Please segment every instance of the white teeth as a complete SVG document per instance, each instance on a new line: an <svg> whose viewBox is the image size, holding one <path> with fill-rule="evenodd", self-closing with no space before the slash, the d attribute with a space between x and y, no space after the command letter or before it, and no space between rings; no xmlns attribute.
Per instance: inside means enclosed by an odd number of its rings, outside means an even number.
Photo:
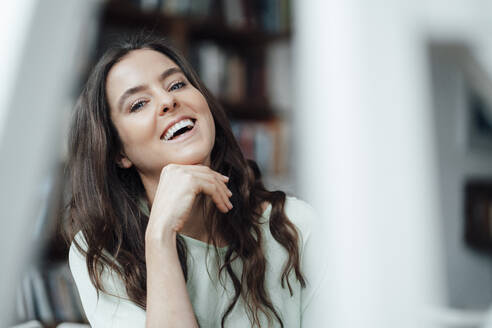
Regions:
<svg viewBox="0 0 492 328"><path fill-rule="evenodd" d="M175 133L182 128L188 126L193 127L194 125L193 121L190 119L185 119L176 123L169 128L165 135L163 139L166 141L168 141L174 134Z"/></svg>

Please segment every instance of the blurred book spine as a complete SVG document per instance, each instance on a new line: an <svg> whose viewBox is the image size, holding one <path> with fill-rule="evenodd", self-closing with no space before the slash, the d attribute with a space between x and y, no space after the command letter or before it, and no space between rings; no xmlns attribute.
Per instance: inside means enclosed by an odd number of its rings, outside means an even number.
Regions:
<svg viewBox="0 0 492 328"><path fill-rule="evenodd" d="M243 28L246 24L246 19L242 0L227 0L223 2L224 7L225 23L232 28Z"/></svg>
<svg viewBox="0 0 492 328"><path fill-rule="evenodd" d="M213 0L160 0L160 11L166 15L173 16L179 16L202 17L206 17L212 15L212 10L214 2Z"/></svg>
<svg viewBox="0 0 492 328"><path fill-rule="evenodd" d="M285 174L287 168L286 163L288 157L286 143L288 130L285 122L279 118L267 121L245 121L233 120L231 124L233 132L246 159L253 159L258 165L263 175L269 175L280 176Z"/></svg>
<svg viewBox="0 0 492 328"><path fill-rule="evenodd" d="M144 11L153 11L159 8L160 8L162 0L138 0L138 4L140 8Z"/></svg>
<svg viewBox="0 0 492 328"><path fill-rule="evenodd" d="M215 97L230 103L238 103L245 100L261 102L265 100L266 96L266 71L261 58L245 56L222 47L210 41L205 41L196 44L192 50L191 58L202 80Z"/></svg>
<svg viewBox="0 0 492 328"><path fill-rule="evenodd" d="M199 17L209 18L216 17L221 17L221 21L215 23L221 24L234 29L245 29L260 30L273 33L285 31L290 29L290 0L127 0L143 11L148 11L161 12L168 16Z"/></svg>
<svg viewBox="0 0 492 328"><path fill-rule="evenodd" d="M67 262L63 262L43 268L33 267L28 270L23 278L19 291L19 295L17 305L17 318L20 322L30 320L37 320L47 326L51 326L61 322L74 322L85 323L87 322L74 281L72 277Z"/></svg>
<svg viewBox="0 0 492 328"><path fill-rule="evenodd" d="M35 306L37 310L37 317L41 322L48 323L54 323L55 319L52 307L50 303L48 292L45 282L39 270L32 270L30 273L33 291Z"/></svg>

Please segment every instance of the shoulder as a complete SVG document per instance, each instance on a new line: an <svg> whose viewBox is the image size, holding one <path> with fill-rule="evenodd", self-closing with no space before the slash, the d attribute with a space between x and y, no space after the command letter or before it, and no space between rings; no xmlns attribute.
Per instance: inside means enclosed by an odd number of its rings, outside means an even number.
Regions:
<svg viewBox="0 0 492 328"><path fill-rule="evenodd" d="M316 212L312 206L306 202L293 196L287 196L286 199L284 208L287 216L292 216L288 218L294 219L302 217L306 218L306 220L311 220L316 218Z"/></svg>
<svg viewBox="0 0 492 328"><path fill-rule="evenodd" d="M289 220L300 230L301 234L305 237L309 236L313 230L316 230L321 223L318 214L312 206L306 202L295 197L289 196L286 199L284 207L284 211Z"/></svg>
<svg viewBox="0 0 492 328"><path fill-rule="evenodd" d="M301 251L313 236L321 233L322 223L318 214L312 206L306 202L293 196L287 196L284 205L284 212L288 219L296 228L301 238L300 242ZM270 203L262 216L266 219L265 223L269 221L271 214L272 207Z"/></svg>
<svg viewBox="0 0 492 328"><path fill-rule="evenodd" d="M88 248L87 243L82 231L79 231L75 236L70 246L69 253L69 266L76 283L79 283L80 288L80 282L84 281L84 284L92 284L91 280L89 276L87 264L86 252Z"/></svg>
<svg viewBox="0 0 492 328"><path fill-rule="evenodd" d="M72 274L77 282L78 279L83 280L86 286L89 282L93 285L89 275L87 264L86 252L88 249L88 245L85 237L82 231L79 231L75 236L71 244L69 252L69 264ZM102 285L106 290L106 292L122 297L127 298L125 287L118 274L118 273L113 270L106 265L100 264L102 268L100 275ZM117 261L107 252L103 250L104 255L119 265ZM75 245L77 244L81 249L81 250Z"/></svg>
<svg viewBox="0 0 492 328"><path fill-rule="evenodd" d="M324 285L328 275L328 264L327 253L322 250L326 248L326 227L321 217L313 207L304 201L293 197L287 197L285 205L285 212L290 221L299 229L302 238L301 257L301 266L304 277L306 280L306 288L302 288L302 294L301 298L303 317L309 317L315 305L324 302L324 296L322 292L325 289Z"/></svg>
<svg viewBox="0 0 492 328"><path fill-rule="evenodd" d="M83 271L87 271L86 260L86 253L88 249L87 242L82 231L79 231L74 237L71 243L69 250L69 263L72 273Z"/></svg>
<svg viewBox="0 0 492 328"><path fill-rule="evenodd" d="M72 272L79 271L85 267L86 258L84 252L88 249L86 241L81 230L75 236L71 243L69 251L69 264ZM83 252L76 246L77 244L81 248Z"/></svg>
<svg viewBox="0 0 492 328"><path fill-rule="evenodd" d="M145 311L132 302L128 297L124 283L118 275L110 269L104 266L101 272L100 281L105 291L98 291L93 284L87 268L87 262L85 254L80 251L75 244L77 243L85 253L88 249L86 241L82 232L78 232L72 242L69 253L69 265L86 315L89 322L92 327L119 327L123 328L132 327L143 327L145 324Z"/></svg>
<svg viewBox="0 0 492 328"><path fill-rule="evenodd" d="M75 257L80 258L84 258L84 262L86 257L86 253L88 249L88 244L84 235L82 231L79 231L74 237L71 244L69 252L69 260L71 258L70 257L75 258ZM119 266L119 264L113 256L108 252L104 249L102 251L103 255L113 262L117 265ZM76 246L79 245L80 249ZM83 252L80 251L82 250Z"/></svg>
<svg viewBox="0 0 492 328"><path fill-rule="evenodd" d="M80 229L74 237L71 243L70 247L70 251L73 252L77 250L79 252L81 252L77 249L76 244L78 244L85 252L87 249L87 243L82 231Z"/></svg>

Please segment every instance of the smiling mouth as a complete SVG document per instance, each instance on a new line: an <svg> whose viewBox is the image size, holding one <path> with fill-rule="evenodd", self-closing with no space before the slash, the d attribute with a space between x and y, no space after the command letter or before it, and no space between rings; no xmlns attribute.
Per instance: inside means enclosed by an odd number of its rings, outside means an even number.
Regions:
<svg viewBox="0 0 492 328"><path fill-rule="evenodd" d="M165 141L169 141L174 139L181 135L182 135L192 130L195 126L196 119L188 118L180 121L176 123L167 129L163 134L160 139Z"/></svg>

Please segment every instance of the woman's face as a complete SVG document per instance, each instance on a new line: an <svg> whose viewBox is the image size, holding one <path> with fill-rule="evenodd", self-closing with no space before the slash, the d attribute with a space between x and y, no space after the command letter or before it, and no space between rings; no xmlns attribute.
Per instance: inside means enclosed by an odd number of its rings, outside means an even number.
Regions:
<svg viewBox="0 0 492 328"><path fill-rule="evenodd" d="M126 169L134 165L141 174L152 175L160 174L161 169L169 163L210 165L210 155L215 141L215 128L212 115L204 96L187 79L177 64L160 52L147 49L138 49L130 52L111 68L106 79L106 92L110 110L111 119L119 134L123 147L122 156L118 164Z"/></svg>

